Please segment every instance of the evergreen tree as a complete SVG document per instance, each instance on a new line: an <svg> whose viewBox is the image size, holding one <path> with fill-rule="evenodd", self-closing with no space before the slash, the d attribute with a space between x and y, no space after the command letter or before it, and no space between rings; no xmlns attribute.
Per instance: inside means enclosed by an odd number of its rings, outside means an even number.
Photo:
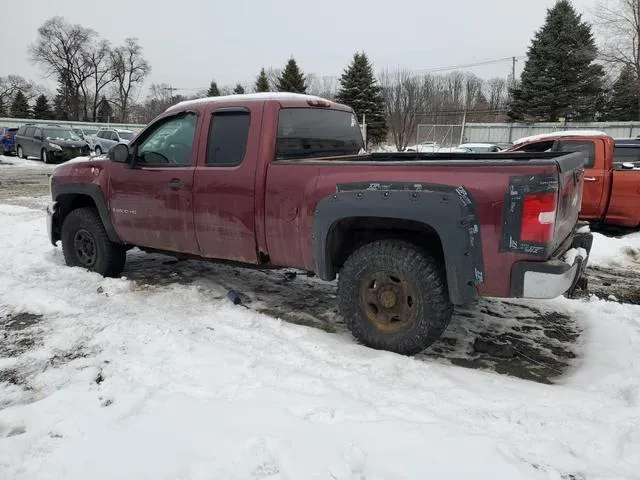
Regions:
<svg viewBox="0 0 640 480"><path fill-rule="evenodd" d="M216 82L212 81L208 90L207 95L209 97L213 97L220 96L220 92Z"/></svg>
<svg viewBox="0 0 640 480"><path fill-rule="evenodd" d="M24 119L29 117L29 106L26 98L24 94L21 90L18 90L14 97L11 107L11 116L14 118Z"/></svg>
<svg viewBox="0 0 640 480"><path fill-rule="evenodd" d="M262 68L256 80L254 88L255 92L269 92L270 90L268 78L264 68Z"/></svg>
<svg viewBox="0 0 640 480"><path fill-rule="evenodd" d="M558 0L552 8L548 9L545 24L535 35L529 48L525 65L519 85L513 89L508 115L513 120L556 121L561 117L571 120L594 120L603 104L603 68L594 62L597 56L597 51L590 25L582 21L581 16L575 10L569 0Z"/></svg>
<svg viewBox="0 0 640 480"><path fill-rule="evenodd" d="M245 92L245 91L244 87L240 84L238 83L234 89L233 92L235 94L244 94Z"/></svg>
<svg viewBox="0 0 640 480"><path fill-rule="evenodd" d="M107 100L105 96L102 96L98 109L97 114L97 118L98 122L105 123L109 123L113 117L113 109L111 105Z"/></svg>
<svg viewBox="0 0 640 480"><path fill-rule="evenodd" d="M294 58L290 58L285 67L281 75L278 79L276 87L277 91L282 92L298 93L302 94L306 93L307 87L305 83L305 78L303 74L300 70Z"/></svg>
<svg viewBox="0 0 640 480"><path fill-rule="evenodd" d="M372 65L365 53L356 52L351 63L344 71L340 78L340 86L336 96L336 100L353 108L360 123L364 114L367 127L367 143L377 144L386 140L387 130L382 89L375 78Z"/></svg>
<svg viewBox="0 0 640 480"><path fill-rule="evenodd" d="M54 118L57 120L61 120L65 121L74 118L75 105L78 100L74 90L73 84L68 75L62 74L58 80L58 88L53 102Z"/></svg>
<svg viewBox="0 0 640 480"><path fill-rule="evenodd" d="M8 116L8 113L3 100L4 99L0 98L0 118L3 118Z"/></svg>
<svg viewBox="0 0 640 480"><path fill-rule="evenodd" d="M606 119L610 121L635 121L640 120L640 97L638 93L638 87L639 81L637 76L631 66L626 66L621 71L611 90L611 95L607 103L606 114Z"/></svg>
<svg viewBox="0 0 640 480"><path fill-rule="evenodd" d="M47 120L53 118L53 113L49 104L47 97L42 93L37 99L33 111L33 115L35 119L42 119Z"/></svg>

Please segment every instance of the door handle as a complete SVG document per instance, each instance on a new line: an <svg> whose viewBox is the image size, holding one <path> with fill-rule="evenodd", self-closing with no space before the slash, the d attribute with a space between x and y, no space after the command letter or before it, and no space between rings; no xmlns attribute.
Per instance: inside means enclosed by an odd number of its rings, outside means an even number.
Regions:
<svg viewBox="0 0 640 480"><path fill-rule="evenodd" d="M185 185L184 184L181 179L173 178L175 179L171 179L168 183L168 187L173 190L177 190L183 187Z"/></svg>
<svg viewBox="0 0 640 480"><path fill-rule="evenodd" d="M590 177L585 176L584 179L585 182L596 182L598 179L595 177Z"/></svg>

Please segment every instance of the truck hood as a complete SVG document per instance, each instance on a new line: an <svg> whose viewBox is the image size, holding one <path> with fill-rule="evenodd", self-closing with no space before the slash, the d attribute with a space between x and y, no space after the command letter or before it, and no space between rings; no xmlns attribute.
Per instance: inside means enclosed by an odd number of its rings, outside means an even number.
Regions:
<svg viewBox="0 0 640 480"><path fill-rule="evenodd" d="M110 161L106 156L96 156L92 157L86 156L80 156L82 157L77 157L57 165L54 169L54 174L59 174L66 175L74 171L97 166L102 167L105 161Z"/></svg>
<svg viewBox="0 0 640 480"><path fill-rule="evenodd" d="M64 148L81 148L87 145L86 141L79 140L81 141L70 140L52 139L48 139L47 141L52 144L57 145Z"/></svg>

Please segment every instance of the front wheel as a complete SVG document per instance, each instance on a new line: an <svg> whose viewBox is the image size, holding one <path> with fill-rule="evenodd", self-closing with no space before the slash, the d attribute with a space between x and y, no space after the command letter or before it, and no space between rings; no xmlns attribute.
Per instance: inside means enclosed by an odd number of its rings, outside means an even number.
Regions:
<svg viewBox="0 0 640 480"><path fill-rule="evenodd" d="M98 156L102 155L102 150L100 146L96 146L94 150L96 156Z"/></svg>
<svg viewBox="0 0 640 480"><path fill-rule="evenodd" d="M96 210L91 208L79 208L69 213L63 221L61 235L63 252L66 264L70 266L79 266L98 273L106 277L118 277L124 268L126 257L126 248L110 241L103 224Z"/></svg>
<svg viewBox="0 0 640 480"><path fill-rule="evenodd" d="M359 247L346 261L338 278L338 299L341 312L354 337L363 344L372 348L386 350L405 355L412 355L423 351L443 334L452 316L453 308L449 298L444 268L441 262L411 243L397 240L382 240Z"/></svg>
<svg viewBox="0 0 640 480"><path fill-rule="evenodd" d="M49 156L47 150L43 148L41 152L41 159L43 163L48 164L50 163Z"/></svg>

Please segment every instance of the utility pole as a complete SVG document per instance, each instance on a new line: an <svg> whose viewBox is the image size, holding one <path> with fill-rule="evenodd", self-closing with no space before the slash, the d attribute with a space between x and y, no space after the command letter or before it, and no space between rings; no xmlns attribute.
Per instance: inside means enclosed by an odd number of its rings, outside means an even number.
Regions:
<svg viewBox="0 0 640 480"><path fill-rule="evenodd" d="M512 87L515 86L515 73L516 61L517 61L515 56L513 56L512 59L512 78L511 76L512 83Z"/></svg>

